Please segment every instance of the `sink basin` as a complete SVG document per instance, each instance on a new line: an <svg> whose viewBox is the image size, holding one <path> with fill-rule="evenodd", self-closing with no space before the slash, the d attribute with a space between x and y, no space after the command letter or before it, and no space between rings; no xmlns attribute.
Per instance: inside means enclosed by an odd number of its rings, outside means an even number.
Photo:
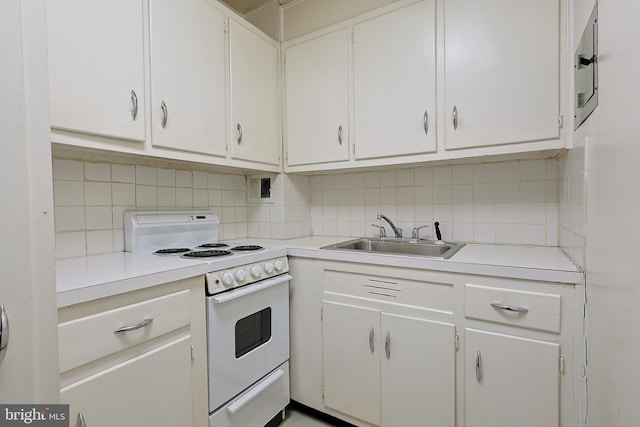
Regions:
<svg viewBox="0 0 640 427"><path fill-rule="evenodd" d="M342 250L356 252L378 253L415 256L444 259L448 259L464 246L466 243L456 242L438 242L426 240L403 240L390 238L386 239L382 238L360 238L334 244L320 248L328 250Z"/></svg>

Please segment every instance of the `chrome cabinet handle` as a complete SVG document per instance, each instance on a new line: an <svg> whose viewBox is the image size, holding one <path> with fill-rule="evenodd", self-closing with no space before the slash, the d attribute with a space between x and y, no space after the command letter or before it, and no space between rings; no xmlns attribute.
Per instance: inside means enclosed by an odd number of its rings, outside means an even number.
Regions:
<svg viewBox="0 0 640 427"><path fill-rule="evenodd" d="M8 316L5 307L2 305L0 305L0 364L1 364L6 354L8 345L9 337L9 329Z"/></svg>
<svg viewBox="0 0 640 427"><path fill-rule="evenodd" d="M391 346L390 332L387 332L385 339L385 353L388 360L390 357L390 344Z"/></svg>
<svg viewBox="0 0 640 427"><path fill-rule="evenodd" d="M428 112L425 110L423 117L423 124L425 135L429 134L428 133L429 128L428 121Z"/></svg>
<svg viewBox="0 0 640 427"><path fill-rule="evenodd" d="M138 100L136 92L133 90L131 90L131 98L132 106L131 117L133 121L135 121L137 117L138 111Z"/></svg>
<svg viewBox="0 0 640 427"><path fill-rule="evenodd" d="M145 319L138 323L134 325L126 326L124 326L113 331L115 333L121 333L135 330L143 328L152 323L153 319L154 318L145 318Z"/></svg>
<svg viewBox="0 0 640 427"><path fill-rule="evenodd" d="M164 101L161 101L161 106L162 114L161 125L163 129L165 128L168 120L168 110L166 105Z"/></svg>
<svg viewBox="0 0 640 427"><path fill-rule="evenodd" d="M339 125L338 132L338 139L339 145L343 146L342 145L343 143L342 132L343 130L342 125Z"/></svg>
<svg viewBox="0 0 640 427"><path fill-rule="evenodd" d="M242 141L243 137L243 133L242 128L240 124L241 123L237 123L237 129L239 134L238 137L237 142L239 145Z"/></svg>
<svg viewBox="0 0 640 427"><path fill-rule="evenodd" d="M496 302L492 303L491 302L491 306L497 309L513 312L520 313L528 313L528 308L520 306L511 306Z"/></svg>
<svg viewBox="0 0 640 427"><path fill-rule="evenodd" d="M458 115L457 106L454 106L453 109L453 115L452 113L453 120L453 124L454 130L457 130L458 124Z"/></svg>
<svg viewBox="0 0 640 427"><path fill-rule="evenodd" d="M78 414L76 422L76 426L79 427L86 427L86 421L82 412L83 411L79 411Z"/></svg>
<svg viewBox="0 0 640 427"><path fill-rule="evenodd" d="M375 349L374 340L374 336L375 336L374 332L374 328L372 327L369 333L369 345L371 353L373 353Z"/></svg>
<svg viewBox="0 0 640 427"><path fill-rule="evenodd" d="M481 382L482 378L482 361L481 352L477 351L475 368L476 370L476 378L478 382Z"/></svg>

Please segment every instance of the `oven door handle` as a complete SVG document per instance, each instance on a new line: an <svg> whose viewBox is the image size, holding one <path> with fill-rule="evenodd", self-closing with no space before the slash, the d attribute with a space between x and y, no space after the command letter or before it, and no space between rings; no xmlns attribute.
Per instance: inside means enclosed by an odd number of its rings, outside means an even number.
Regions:
<svg viewBox="0 0 640 427"><path fill-rule="evenodd" d="M254 399L261 393L277 381L284 375L284 371L281 369L276 370L278 371L273 372L262 380L262 381L249 390L244 394L235 400L227 406L227 412L232 415L237 412Z"/></svg>
<svg viewBox="0 0 640 427"><path fill-rule="evenodd" d="M245 286L234 290L217 295L211 297L214 303L224 303L235 299L241 297L272 287L291 280L292 276L288 274L282 274L284 275L277 276L273 278L264 280L252 285Z"/></svg>

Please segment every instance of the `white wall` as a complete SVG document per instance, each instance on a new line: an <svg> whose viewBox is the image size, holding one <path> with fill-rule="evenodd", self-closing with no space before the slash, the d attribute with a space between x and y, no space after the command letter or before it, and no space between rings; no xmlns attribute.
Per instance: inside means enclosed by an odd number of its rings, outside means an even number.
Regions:
<svg viewBox="0 0 640 427"><path fill-rule="evenodd" d="M588 138L585 149L586 171L586 243L585 262L587 286L588 334L588 425L594 427L625 427L638 425L640 418L638 399L640 395L640 309L640 199L638 189L640 181L640 84L640 55L638 55L640 3L636 0L612 0L599 2L599 106L575 135L577 141ZM588 15L593 0L575 0L576 20Z"/></svg>
<svg viewBox="0 0 640 427"><path fill-rule="evenodd" d="M0 302L7 310L10 328L10 335L6 355L0 367L0 403L56 403L59 398L59 387L57 337L57 319L53 249L52 186L51 180L46 39L46 5L44 0L0 0L0 141L0 156L4 162L0 174L3 184L0 190L0 232L2 268L0 272Z"/></svg>

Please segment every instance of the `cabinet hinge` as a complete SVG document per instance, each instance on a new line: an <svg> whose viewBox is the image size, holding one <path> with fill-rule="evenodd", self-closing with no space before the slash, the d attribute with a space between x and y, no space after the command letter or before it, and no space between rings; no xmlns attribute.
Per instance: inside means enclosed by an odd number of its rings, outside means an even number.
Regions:
<svg viewBox="0 0 640 427"><path fill-rule="evenodd" d="M562 128L564 125L564 118L563 116L559 116L558 122L559 128Z"/></svg>
<svg viewBox="0 0 640 427"><path fill-rule="evenodd" d="M565 373L565 360L564 356L560 356L559 367L561 375Z"/></svg>
<svg viewBox="0 0 640 427"><path fill-rule="evenodd" d="M455 335L454 344L455 350L459 350L460 346L460 338L458 334Z"/></svg>

